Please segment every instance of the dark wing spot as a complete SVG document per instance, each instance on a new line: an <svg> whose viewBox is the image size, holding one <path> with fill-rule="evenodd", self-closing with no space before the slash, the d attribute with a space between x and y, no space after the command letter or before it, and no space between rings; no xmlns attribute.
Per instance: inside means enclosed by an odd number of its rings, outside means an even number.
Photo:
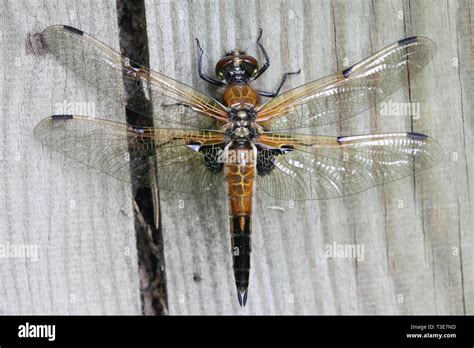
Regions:
<svg viewBox="0 0 474 348"><path fill-rule="evenodd" d="M208 170L212 171L211 172L216 174L222 171L224 166L224 163L222 162L222 158L220 158L221 153L223 149L216 151L215 149L211 148L201 147L199 151L203 153L204 164Z"/></svg>
<svg viewBox="0 0 474 348"><path fill-rule="evenodd" d="M352 66L348 68L343 71L342 73L345 78L348 78L352 71L353 66Z"/></svg>
<svg viewBox="0 0 474 348"><path fill-rule="evenodd" d="M401 46L407 45L417 41L419 39L416 36L414 37L410 37L403 39L399 40L398 43Z"/></svg>
<svg viewBox="0 0 474 348"><path fill-rule="evenodd" d="M66 120L73 119L73 115L65 114L61 114L63 115L55 115L51 116L51 119L54 120Z"/></svg>
<svg viewBox="0 0 474 348"><path fill-rule="evenodd" d="M290 148L286 149L270 149L264 148L257 144L257 162L256 164L257 174L261 176L267 175L271 173L275 166L274 160L276 156L283 154L292 150Z"/></svg>
<svg viewBox="0 0 474 348"><path fill-rule="evenodd" d="M424 139L428 138L428 136L420 133L416 133L410 132L406 134L408 135L406 136L416 139Z"/></svg>
<svg viewBox="0 0 474 348"><path fill-rule="evenodd" d="M85 33L84 32L76 28L70 26L64 25L63 26L63 27L65 30L81 36Z"/></svg>

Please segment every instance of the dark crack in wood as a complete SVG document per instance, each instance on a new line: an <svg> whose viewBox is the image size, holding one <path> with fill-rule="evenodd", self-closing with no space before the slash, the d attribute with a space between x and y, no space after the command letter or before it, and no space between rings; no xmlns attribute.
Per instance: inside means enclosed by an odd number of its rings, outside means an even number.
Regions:
<svg viewBox="0 0 474 348"><path fill-rule="evenodd" d="M168 311L164 254L159 213L159 192L155 182L151 182L150 186L156 189L133 184L135 226L137 243L142 309L144 315L167 315ZM132 60L144 66L149 68L149 52L144 0L131 2L124 0L116 0L121 52ZM145 96L142 89L133 88L125 84L125 88L129 102L140 102L143 107L143 112L150 115L153 111L151 103ZM152 118L142 116L127 109L126 113L127 123L142 126L153 126ZM151 169L156 168L156 163L146 163Z"/></svg>

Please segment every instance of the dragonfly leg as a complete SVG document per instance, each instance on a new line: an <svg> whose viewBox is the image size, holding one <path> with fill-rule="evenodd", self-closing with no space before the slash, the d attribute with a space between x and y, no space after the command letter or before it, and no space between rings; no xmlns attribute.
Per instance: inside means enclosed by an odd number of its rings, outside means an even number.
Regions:
<svg viewBox="0 0 474 348"><path fill-rule="evenodd" d="M272 98L278 96L278 95L286 80L289 75L299 74L301 71L301 69L297 70L299 71L292 72L288 72L284 74L280 83L278 87L275 92L259 91L259 94L262 96L267 97L271 97Z"/></svg>
<svg viewBox="0 0 474 348"><path fill-rule="evenodd" d="M196 37L196 41L200 52L199 51L198 64L198 70L200 78L207 82L217 86L224 86L225 84L224 82L220 81L219 81L208 76L202 72L202 64L203 50L198 39Z"/></svg>
<svg viewBox="0 0 474 348"><path fill-rule="evenodd" d="M265 63L264 64L258 71L254 78L254 80L255 80L267 70L270 66L270 62L269 57L262 43L261 44L262 30L260 27L259 32L259 36L257 40L257 43L261 50L263 54L265 59Z"/></svg>
<svg viewBox="0 0 474 348"><path fill-rule="evenodd" d="M265 59L265 63L264 64L259 70L254 78L254 80L255 80L267 70L270 66L270 62L269 57L262 43L261 44L262 31L261 27L259 31L259 36L257 40L257 43L261 50L263 54ZM284 84L286 80L289 75L298 74L301 72L301 69L297 70L299 71L293 72L289 72L284 74L279 86L275 92L258 91L261 96L270 97L276 97Z"/></svg>

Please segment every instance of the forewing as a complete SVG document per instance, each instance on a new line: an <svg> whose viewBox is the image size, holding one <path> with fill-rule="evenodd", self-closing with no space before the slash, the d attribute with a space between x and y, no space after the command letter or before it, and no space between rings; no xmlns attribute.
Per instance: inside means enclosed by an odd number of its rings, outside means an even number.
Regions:
<svg viewBox="0 0 474 348"><path fill-rule="evenodd" d="M188 127L204 129L210 128L226 120L226 114L225 107L215 100L184 84L137 64L91 36L77 29L61 25L47 27L42 34L45 45L50 53L65 66L73 71L84 80L97 89L99 94L132 110L146 117L153 117L161 122ZM124 88L126 82L129 92L135 90L141 93L130 93L135 95L142 95L150 97L155 115L151 115L145 110L143 100L128 100Z"/></svg>
<svg viewBox="0 0 474 348"><path fill-rule="evenodd" d="M320 126L339 122L350 118L368 109L408 83L408 79L416 75L432 58L436 51L436 46L431 40L423 37L412 37L400 41L385 48L342 72L309 83L289 91L259 107L257 111L257 122L268 129L277 131Z"/></svg>
<svg viewBox="0 0 474 348"><path fill-rule="evenodd" d="M98 170L119 180L145 186L149 186L153 182L151 176L156 174L155 160L158 166L157 176L158 186L162 189L167 189L187 193L201 193L221 187L224 179L222 173L213 173L205 167L204 155L220 154L221 144L224 139L223 134L217 131L199 130L166 129L129 126L125 124L82 116L60 115L44 119L37 125L34 131L35 136L40 142L72 159ZM202 146L206 148L205 152L196 150Z"/></svg>
<svg viewBox="0 0 474 348"><path fill-rule="evenodd" d="M400 179L422 170L429 168L441 160L443 156L442 148L436 141L424 135L416 133L403 133L381 134L341 137L293 135L269 133L261 136L260 143L268 147L259 154L259 158L267 168L272 167L270 174L258 176L258 187L275 198L285 200L298 200L327 199L346 196L366 190L374 186ZM283 154L276 155L270 148L278 144Z"/></svg>

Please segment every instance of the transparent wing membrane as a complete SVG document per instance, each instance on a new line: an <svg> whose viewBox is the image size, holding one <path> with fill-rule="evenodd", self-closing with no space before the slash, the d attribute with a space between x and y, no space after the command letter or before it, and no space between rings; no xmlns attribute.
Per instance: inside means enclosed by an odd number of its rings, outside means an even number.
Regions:
<svg viewBox="0 0 474 348"><path fill-rule="evenodd" d="M43 30L43 39L50 53L63 64L96 89L98 93L146 117L153 118L155 126L164 128L141 127L83 116L58 115L42 120L35 129L35 135L41 142L68 157L120 180L147 186L157 182L160 188L187 193L202 193L224 187L222 152L232 137L232 123L227 126L229 110L217 101L186 85L137 64L82 31L66 26L53 26ZM397 180L432 166L442 158L443 150L433 139L419 133L399 133L338 137L303 135L274 132L324 125L342 121L361 113L402 87L432 59L436 49L433 41L422 37L413 37L399 41L340 73L307 84L283 94L256 109L256 121L259 134L253 139L258 149L257 161L258 187L273 197L284 200L326 199L350 195L390 181ZM142 97L151 100L153 108L151 116ZM126 91L136 92L137 99L127 99Z"/></svg>
<svg viewBox="0 0 474 348"><path fill-rule="evenodd" d="M257 122L269 130L278 131L320 126L340 122L350 118L368 109L408 83L408 79L416 75L432 58L436 51L436 45L430 40L423 37L413 37L402 40L387 47L342 72L309 83L289 91L259 107L257 111Z"/></svg>
<svg viewBox="0 0 474 348"><path fill-rule="evenodd" d="M275 198L285 200L297 200L326 199L346 196L366 190L374 186L400 179L414 173L431 167L442 159L443 152L439 144L429 137L415 133L395 133L340 137L335 137L277 134L267 134L260 139L262 145L273 147L278 144L284 154L277 154L269 148L262 150L261 156L274 167L269 174L258 177L258 187Z"/></svg>
<svg viewBox="0 0 474 348"><path fill-rule="evenodd" d="M184 84L146 68L130 60L106 45L80 30L66 26L59 25L46 28L42 33L43 39L50 53L61 63L96 89L99 94L144 116L153 118L162 123L166 123L174 127L212 128L216 123L223 123L227 118L226 108L215 100ZM128 100L124 88L124 82L129 91L140 91L135 95L142 95L152 101L154 114L150 115L144 108L143 100Z"/></svg>
<svg viewBox="0 0 474 348"><path fill-rule="evenodd" d="M199 193L222 187L224 178L222 173L215 173L207 169L203 157L219 153L224 139L223 134L217 131L149 128L143 127L135 127L120 123L81 116L60 115L46 118L38 124L34 132L37 139L41 142L68 157L122 181L148 186L152 183L150 176L157 174L159 188L188 193ZM205 151L198 151L201 146L205 147ZM158 172L154 166L155 160L158 166Z"/></svg>

